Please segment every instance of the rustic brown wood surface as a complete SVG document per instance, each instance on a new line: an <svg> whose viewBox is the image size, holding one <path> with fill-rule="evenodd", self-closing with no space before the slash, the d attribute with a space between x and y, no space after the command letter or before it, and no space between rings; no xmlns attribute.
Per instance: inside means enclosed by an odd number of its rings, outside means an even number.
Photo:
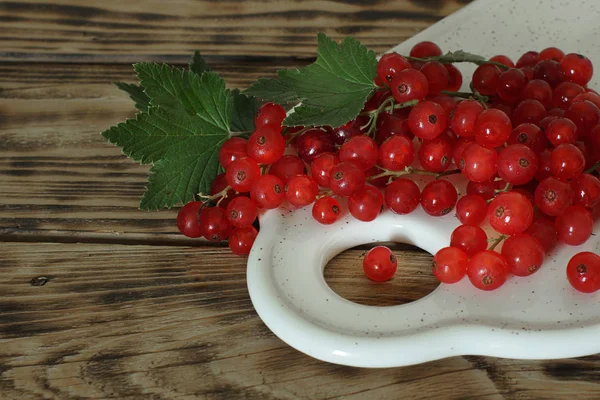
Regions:
<svg viewBox="0 0 600 400"><path fill-rule="evenodd" d="M315 33L322 30L337 39L351 33L376 51L383 51L461 7L467 1L445 0L311 1L123 0L0 1L0 399L384 399L449 398L531 399L600 398L600 356L554 361L520 361L470 356L456 357L411 367L374 370L345 367L320 362L294 350L273 335L254 312L245 285L245 260L231 255L226 248L186 239L176 233L175 211L148 213L137 210L148 168L134 164L100 137L99 131L134 114L131 102L110 83L117 80L133 81L132 61L152 60L184 64L194 49L199 49L232 87L244 87L256 77L272 74L277 68L302 66L314 59ZM400 272L392 281L378 286L364 279L360 267L364 249L349 250L332 259L324 275L334 291L355 302L373 305L391 305L413 301L432 291L436 285L429 272L431 256L417 249L397 244Z"/></svg>

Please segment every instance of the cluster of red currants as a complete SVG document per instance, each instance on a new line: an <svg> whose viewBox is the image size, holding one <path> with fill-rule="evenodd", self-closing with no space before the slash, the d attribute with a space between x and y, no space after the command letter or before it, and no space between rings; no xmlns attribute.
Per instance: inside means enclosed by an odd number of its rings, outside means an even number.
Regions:
<svg viewBox="0 0 600 400"><path fill-rule="evenodd" d="M228 239L233 253L247 255L257 234L255 219L259 209L276 209L286 200L294 207L312 206L313 219L323 224L333 224L343 213L341 197L347 198L348 213L362 221L373 221L385 207L398 214L409 214L420 205L428 215L444 216L456 208L456 215L462 224L452 234L450 245L434 256L433 272L441 282L454 283L467 275L476 288L491 290L501 287L509 275L528 276L540 269L546 254L560 241L569 245L581 245L591 236L594 217L600 215L600 180L596 177L600 155L600 96L586 86L594 71L588 58L577 54L565 54L556 48L527 52L514 64L507 56L497 56L480 65L473 74L470 92L458 92L464 78L454 65L440 62L442 50L432 42L423 42L414 46L407 58L395 53L386 54L378 61L376 83L378 87L357 118L338 128L320 127L282 128L285 111L281 106L271 103L263 104L255 118L256 129L248 140L238 137L227 140L219 150L219 162L226 172L216 177L207 202L190 202L178 214L178 228L187 236L218 240ZM569 267L569 280L577 289L588 292L600 289L600 257L590 253L574 268ZM467 194L460 198L454 185L442 177L460 172L468 179ZM435 178L421 190L414 181L404 176L412 174L431 175ZM501 236L490 240L480 225L486 220ZM501 252L493 251L503 241ZM287 144L295 153L286 154Z"/></svg>

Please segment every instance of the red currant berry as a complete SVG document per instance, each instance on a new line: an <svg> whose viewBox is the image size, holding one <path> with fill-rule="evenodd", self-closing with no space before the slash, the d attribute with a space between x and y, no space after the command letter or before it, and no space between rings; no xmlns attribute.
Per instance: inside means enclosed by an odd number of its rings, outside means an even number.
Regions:
<svg viewBox="0 0 600 400"><path fill-rule="evenodd" d="M285 109L281 106L277 104L271 103L266 103L260 106L254 118L255 127L257 129L268 126L275 128L279 131L281 130L282 123L286 116Z"/></svg>
<svg viewBox="0 0 600 400"><path fill-rule="evenodd" d="M562 108L560 109L568 110L568 109L578 95L585 93L585 91L583 87L575 83L569 82L564 82L558 85L557 85L553 92L552 97L552 106Z"/></svg>
<svg viewBox="0 0 600 400"><path fill-rule="evenodd" d="M192 201L183 206L178 213L176 223L180 233L191 238L197 238L203 235L202 234L200 226L199 215L204 203L197 201Z"/></svg>
<svg viewBox="0 0 600 400"><path fill-rule="evenodd" d="M574 122L577 128L577 133L580 140L587 138L590 132L600 121L600 111L594 104L588 101L582 101L571 104L571 105L564 116Z"/></svg>
<svg viewBox="0 0 600 400"><path fill-rule="evenodd" d="M538 168L538 159L535 153L531 149L524 145L520 144L514 144L502 149L499 153L497 161L498 169L498 175L506 182L515 185L522 185L528 183L534 178Z"/></svg>
<svg viewBox="0 0 600 400"><path fill-rule="evenodd" d="M327 152L335 152L336 150L334 139L330 133L317 128L311 129L297 138L295 143L298 154L301 159L309 165L319 154Z"/></svg>
<svg viewBox="0 0 600 400"><path fill-rule="evenodd" d="M565 144L574 143L577 139L576 125L570 120L565 118L556 118L550 122L545 130L546 137L555 147L561 144Z"/></svg>
<svg viewBox="0 0 600 400"><path fill-rule="evenodd" d="M338 201L333 198L328 196L324 196L319 199L313 204L312 213L313 218L318 222L322 224L327 225L332 224L338 220L341 215L341 207Z"/></svg>
<svg viewBox="0 0 600 400"><path fill-rule="evenodd" d="M569 283L577 290L584 293L591 293L600 290L600 257L592 252L580 252L572 257L567 266L566 272Z"/></svg>
<svg viewBox="0 0 600 400"><path fill-rule="evenodd" d="M534 67L538 62L539 60L539 53L534 51L529 51L525 53L517 60L516 66L518 68L528 66Z"/></svg>
<svg viewBox="0 0 600 400"><path fill-rule="evenodd" d="M571 53L564 56L559 65L560 69L567 81L576 83L583 86L587 84L591 80L593 73L593 66L590 60L586 57L580 54Z"/></svg>
<svg viewBox="0 0 600 400"><path fill-rule="evenodd" d="M509 269L507 261L501 254L489 250L485 250L473 255L467 266L467 275L474 286L479 289L489 291L497 289L505 283Z"/></svg>
<svg viewBox="0 0 600 400"><path fill-rule="evenodd" d="M247 144L247 149L248 155L258 163L261 164L272 164L281 158L285 150L285 140L279 131L271 126L265 126L267 127L258 128L250 137Z"/></svg>
<svg viewBox="0 0 600 400"><path fill-rule="evenodd" d="M246 139L239 137L232 137L223 143L223 144L219 150L218 158L221 166L226 169L229 164L233 161L240 158L247 157L247 143Z"/></svg>
<svg viewBox="0 0 600 400"><path fill-rule="evenodd" d="M463 154L465 149L475 142L470 138L466 138L462 137L455 142L453 146L452 155L452 159L454 163L457 167L461 168L461 164L464 168L464 161Z"/></svg>
<svg viewBox="0 0 600 400"><path fill-rule="evenodd" d="M472 85L475 90L481 94L487 96L491 96L496 95L499 82L499 77L501 72L499 68L492 64L483 64L478 67L473 74L472 81Z"/></svg>
<svg viewBox="0 0 600 400"><path fill-rule="evenodd" d="M481 196L486 201L491 199L495 196L495 192L496 188L494 182L489 181L481 182L474 182L470 181L467 185L467 194L471 195L472 194ZM487 214L487 207L486 212Z"/></svg>
<svg viewBox="0 0 600 400"><path fill-rule="evenodd" d="M583 206L575 205L566 209L564 213L560 214L556 219L556 228L558 233L558 237L560 241L568 245L575 246L585 243L591 235L593 226L593 221L591 212Z"/></svg>
<svg viewBox="0 0 600 400"><path fill-rule="evenodd" d="M258 179L251 188L250 195L252 199L260 208L267 209L273 209L279 207L286 197L283 181L274 175L267 174L260 177Z"/></svg>
<svg viewBox="0 0 600 400"><path fill-rule="evenodd" d="M453 114L455 108L457 103L455 99L447 95L443 94L440 94L436 96L431 98L430 100L440 105L444 110L445 115L449 117L449 116Z"/></svg>
<svg viewBox="0 0 600 400"><path fill-rule="evenodd" d="M363 188L365 184L365 173L353 163L349 162L341 162L334 166L330 172L329 187L335 194L343 196L351 196L354 192Z"/></svg>
<svg viewBox="0 0 600 400"><path fill-rule="evenodd" d="M256 161L248 157L244 157L231 162L226 169L226 176L227 182L232 189L240 193L248 192L260 176L260 169Z"/></svg>
<svg viewBox="0 0 600 400"><path fill-rule="evenodd" d="M437 61L431 61L426 63L421 67L420 72L427 78L429 89L429 94L435 95L446 89L448 85L449 77L449 73L443 64Z"/></svg>
<svg viewBox="0 0 600 400"><path fill-rule="evenodd" d="M443 283L450 284L460 281L466 274L468 258L464 251L454 247L445 247L438 251L433 258L432 265L432 269L433 273L438 280Z"/></svg>
<svg viewBox="0 0 600 400"><path fill-rule="evenodd" d="M439 104L429 101L424 101L417 104L410 112L408 121L412 133L416 136L422 139L430 140L435 138L442 134L448 127L448 120L443 108Z"/></svg>
<svg viewBox="0 0 600 400"><path fill-rule="evenodd" d="M479 115L484 111L484 107L478 101L472 100L464 100L457 103L455 108L453 117L451 118L450 125L452 129L458 136L465 137L471 137L475 135L474 130L475 123Z"/></svg>
<svg viewBox="0 0 600 400"><path fill-rule="evenodd" d="M487 241L488 239L486 233L479 226L469 225L461 225L454 230L451 236L450 243L452 247L458 248L465 252L469 257L481 251L487 250Z"/></svg>
<svg viewBox="0 0 600 400"><path fill-rule="evenodd" d="M590 92L586 92L579 94L573 99L572 103L574 103L582 101L589 101L595 105L596 107L600 108L600 95Z"/></svg>
<svg viewBox="0 0 600 400"><path fill-rule="evenodd" d="M522 99L531 99L539 101L546 109L552 106L553 97L553 93L552 89L548 83L542 80L537 79L533 79L528 82L522 92ZM560 84L557 88L561 86Z"/></svg>
<svg viewBox="0 0 600 400"><path fill-rule="evenodd" d="M297 175L289 178L285 186L286 198L290 204L296 207L303 207L314 202L319 190L317 183L310 177L306 175Z"/></svg>
<svg viewBox="0 0 600 400"><path fill-rule="evenodd" d="M237 255L244 256L249 255L250 251L259 232L252 226L247 227L234 229L229 237L228 241L229 247L233 253Z"/></svg>
<svg viewBox="0 0 600 400"><path fill-rule="evenodd" d="M511 68L500 73L498 80L497 92L499 97L508 102L514 102L520 98L523 90L527 84L527 79L521 70L515 68Z"/></svg>
<svg viewBox="0 0 600 400"><path fill-rule="evenodd" d="M256 219L258 214L256 203L249 198L244 196L237 196L229 203L226 209L226 215L229 222L234 228L241 228L251 226Z"/></svg>
<svg viewBox="0 0 600 400"><path fill-rule="evenodd" d="M518 68L523 72L528 80L529 81L534 80L534 67L532 66L526 66L524 67L516 67Z"/></svg>
<svg viewBox="0 0 600 400"><path fill-rule="evenodd" d="M325 187L329 187L329 182L331 174L331 171L335 165L339 164L340 160L336 154L330 152L326 152L318 155L314 160L311 166L311 176L319 186Z"/></svg>
<svg viewBox="0 0 600 400"><path fill-rule="evenodd" d="M539 241L542 245L546 253L552 251L555 247L558 241L558 234L556 230L555 223L553 219L542 214L537 213L534 217L533 221L529 228L525 232Z"/></svg>
<svg viewBox="0 0 600 400"><path fill-rule="evenodd" d="M424 141L419 149L418 156L421 166L424 170L432 172L442 172L446 170L451 163L452 153L452 146L445 137L440 136L432 140L428 140Z"/></svg>
<svg viewBox="0 0 600 400"><path fill-rule="evenodd" d="M351 215L355 218L361 221L368 222L374 220L383 209L383 196L380 190L370 185L365 185L363 189L357 191L348 198L348 208Z"/></svg>
<svg viewBox="0 0 600 400"><path fill-rule="evenodd" d="M576 145L570 144L561 144L552 151L550 157L550 170L553 175L561 179L571 179L580 175L583 171L585 167L585 157Z"/></svg>
<svg viewBox="0 0 600 400"><path fill-rule="evenodd" d="M533 220L533 209L532 205L526 197L519 193L513 192L500 193L490 204L488 210L488 214L490 225L499 233L507 235L512 235L525 231L531 224Z"/></svg>
<svg viewBox="0 0 600 400"><path fill-rule="evenodd" d="M423 100L426 96L429 90L427 78L419 71L415 69L407 69L398 73L392 82L391 89L395 100L399 103L406 102L412 100Z"/></svg>
<svg viewBox="0 0 600 400"><path fill-rule="evenodd" d="M520 102L516 107L513 113L512 117L512 121L514 125L519 125L523 123L530 123L537 124L547 115L546 111L544 107L538 100L527 99Z"/></svg>
<svg viewBox="0 0 600 400"><path fill-rule="evenodd" d="M482 196L475 194L467 194L458 200L456 208L457 210L457 217L462 224L478 226L483 222L487 214L488 205Z"/></svg>
<svg viewBox="0 0 600 400"><path fill-rule="evenodd" d="M383 168L393 171L399 171L403 170L413 162L415 155L413 142L403 136L392 136L381 145L379 149L379 162Z"/></svg>
<svg viewBox="0 0 600 400"><path fill-rule="evenodd" d="M337 128L333 129L333 134L334 140L337 145L342 145L350 139L354 137L358 136L362 134L359 123L355 120L353 120Z"/></svg>
<svg viewBox="0 0 600 400"><path fill-rule="evenodd" d="M511 273L517 276L528 276L539 270L543 263L545 254L544 248L538 240L529 234L521 233L512 236L505 240L503 244L501 253L507 261Z"/></svg>
<svg viewBox="0 0 600 400"><path fill-rule="evenodd" d="M385 203L395 214L408 214L415 210L421 199L421 193L419 187L411 180L403 178L399 178L388 185L385 189Z"/></svg>
<svg viewBox="0 0 600 400"><path fill-rule="evenodd" d="M448 78L448 84L446 90L451 91L459 91L463 83L463 78L461 73L456 67L451 64L444 64L449 73Z"/></svg>
<svg viewBox="0 0 600 400"><path fill-rule="evenodd" d="M442 55L442 51L438 45L432 42L428 41L424 41L418 43L413 46L410 52L410 57L419 58L423 58L434 57Z"/></svg>
<svg viewBox="0 0 600 400"><path fill-rule="evenodd" d="M221 241L227 239L232 229L228 221L225 210L219 207L210 207L201 209L199 219L202 236L209 241Z"/></svg>
<svg viewBox="0 0 600 400"><path fill-rule="evenodd" d="M558 62L550 60L540 60L534 68L534 78L543 80L549 83L552 88L563 82L565 78L564 75L560 69Z"/></svg>
<svg viewBox="0 0 600 400"><path fill-rule="evenodd" d="M495 150L484 147L475 143L468 146L464 151L462 155L462 159L459 166L462 170L463 175L472 182L485 182L490 180L497 174L497 154Z"/></svg>
<svg viewBox="0 0 600 400"><path fill-rule="evenodd" d="M382 121L381 126L377 129L376 138L375 137L376 143L381 144L390 137L397 135L401 135L407 137L410 141L414 136L410 130L407 118L404 118L394 114L383 114L378 121L381 120Z"/></svg>
<svg viewBox="0 0 600 400"><path fill-rule="evenodd" d="M435 180L428 183L424 188L421 195L421 205L426 213L433 216L442 216L451 212L454 208L456 204L458 195L455 187L450 182L443 180Z"/></svg>
<svg viewBox="0 0 600 400"><path fill-rule="evenodd" d="M494 148L502 145L507 141L512 131L512 125L510 119L504 112L494 109L488 109L480 113L476 120L474 128L475 138L476 141L479 145L490 148Z"/></svg>
<svg viewBox="0 0 600 400"><path fill-rule="evenodd" d="M497 62L506 66L510 68L514 68L516 66L515 65L512 60L508 57L504 55L497 55L491 58L490 57L490 61Z"/></svg>
<svg viewBox="0 0 600 400"><path fill-rule="evenodd" d="M543 151L546 147L546 143L542 131L538 126L528 123L521 124L514 128L507 142L509 145L520 144L527 146L537 154Z"/></svg>
<svg viewBox="0 0 600 400"><path fill-rule="evenodd" d="M363 260L363 269L366 276L371 280L378 282L383 282L392 278L397 269L397 259L390 249L384 246L377 246L368 251Z"/></svg>
<svg viewBox="0 0 600 400"><path fill-rule="evenodd" d="M284 182L288 181L288 178L292 176L304 174L306 171L305 165L300 158L294 155L284 155L277 161L270 166L269 170L269 174L273 175L279 178Z"/></svg>
<svg viewBox="0 0 600 400"><path fill-rule="evenodd" d="M411 68L410 64L405 58L398 54L394 52L383 55L378 62L377 67L377 74L379 78L383 82L389 85L397 74L398 73L403 70Z"/></svg>
<svg viewBox="0 0 600 400"><path fill-rule="evenodd" d="M386 100L392 96L391 90L381 89L383 90L376 90L373 94L365 104L363 108L364 111L372 111L376 109Z"/></svg>
<svg viewBox="0 0 600 400"><path fill-rule="evenodd" d="M377 161L379 153L377 145L374 140L366 136L362 135L351 138L340 147L339 154L340 161L345 162L351 162L360 168L365 171L373 167Z"/></svg>
<svg viewBox="0 0 600 400"><path fill-rule="evenodd" d="M539 60L550 60L554 61L559 62L564 58L564 52L563 52L559 49L555 47L550 47L541 51L539 55Z"/></svg>
<svg viewBox="0 0 600 400"><path fill-rule="evenodd" d="M591 208L595 207L598 204L600 204L600 180L591 174L583 174L570 181L570 185L573 191L573 204Z"/></svg>
<svg viewBox="0 0 600 400"><path fill-rule="evenodd" d="M539 183L534 193L535 204L542 213L551 216L557 216L565 212L568 207L572 204L573 193L571 188L568 183L554 177L548 177Z"/></svg>
<svg viewBox="0 0 600 400"><path fill-rule="evenodd" d="M550 151L545 151L538 154L538 170L535 177L537 181L541 181L540 182L548 177L552 176L550 169L550 155L551 155Z"/></svg>

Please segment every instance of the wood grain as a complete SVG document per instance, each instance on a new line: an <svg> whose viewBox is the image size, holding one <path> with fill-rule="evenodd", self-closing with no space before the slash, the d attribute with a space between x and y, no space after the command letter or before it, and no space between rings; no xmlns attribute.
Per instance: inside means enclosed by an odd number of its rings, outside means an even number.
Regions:
<svg viewBox="0 0 600 400"><path fill-rule="evenodd" d="M131 63L146 59L183 63L193 49L199 49L210 58L217 57L236 63L251 57L268 58L272 60L282 57L314 57L317 32L322 31L337 39L353 35L374 50L380 52L384 51L460 8L466 1L449 0L301 1L264 1L171 0L167 3L161 0L107 0L89 3L76 0L31 0L27 1L5 1L0 4L0 21L2 29L0 36L0 60L11 61Z"/></svg>
<svg viewBox="0 0 600 400"><path fill-rule="evenodd" d="M572 396L584 399L596 399L600 391L599 357L554 361L519 361L477 357L458 357L405 368L370 370L332 365L315 360L293 349L272 335L254 312L245 285L245 260L234 256L224 249L177 247L39 243L35 244L3 243L0 256L0 391L2 398L17 399L51 398L60 399L112 398L125 399L376 399L421 398L562 399ZM356 291L357 280L351 279L359 268L361 251L350 250L333 259L327 269L328 279L339 293L354 301L365 296ZM379 286L382 293L400 302L413 300L423 294L423 287L433 288L432 281L409 281ZM417 276L425 261L419 253L409 252L398 255L406 276ZM46 284L38 285L42 276Z"/></svg>

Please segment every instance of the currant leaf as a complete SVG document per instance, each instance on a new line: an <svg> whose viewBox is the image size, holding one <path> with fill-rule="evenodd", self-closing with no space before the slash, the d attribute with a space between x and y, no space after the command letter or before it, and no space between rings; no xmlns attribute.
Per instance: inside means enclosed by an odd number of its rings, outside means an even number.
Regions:
<svg viewBox="0 0 600 400"><path fill-rule="evenodd" d="M147 112L150 104L150 98L144 92L144 88L140 85L132 84L121 82L115 82L115 85L120 89L128 94L130 98L135 102L135 106L138 110L143 112Z"/></svg>
<svg viewBox="0 0 600 400"><path fill-rule="evenodd" d="M192 58L192 62L189 65L189 70L199 75L202 75L202 73L211 71L210 67L201 56L200 52L196 49Z"/></svg>
<svg viewBox="0 0 600 400"><path fill-rule="evenodd" d="M231 132L239 133L245 133L242 136L250 134L255 128L254 118L260 105L255 97L247 96L239 91L238 89L232 90L233 100L233 110L231 124Z"/></svg>
<svg viewBox="0 0 600 400"><path fill-rule="evenodd" d="M271 101L279 104L300 103L284 121L285 126L318 126L323 125L338 127L355 118L359 113L375 87L373 80L376 76L377 59L374 52L368 50L354 38L348 36L339 45L321 32L318 36L318 54L316 62L302 69L280 70L277 78L260 79L245 92L266 101Z"/></svg>

